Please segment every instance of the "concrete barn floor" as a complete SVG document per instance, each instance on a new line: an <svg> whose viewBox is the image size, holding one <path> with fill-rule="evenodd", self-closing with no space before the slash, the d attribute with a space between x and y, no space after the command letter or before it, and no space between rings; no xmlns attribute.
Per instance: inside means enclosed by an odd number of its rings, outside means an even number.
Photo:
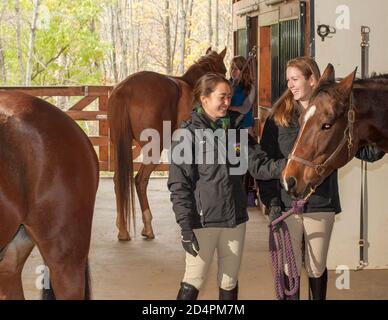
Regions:
<svg viewBox="0 0 388 320"><path fill-rule="evenodd" d="M90 262L92 279L93 299L142 299L146 300L175 299L184 270L184 251L180 244L179 229L174 219L165 178L155 178L150 180L148 192L151 209L154 216L153 225L156 238L151 241L144 240L140 234L142 225L139 207L137 211L137 235L129 242L118 242L116 237L115 216L115 199L112 178L101 178L95 208L90 255ZM239 280L240 288L240 299L274 299L274 294L271 269L268 248L268 240L267 219L255 208L249 210L250 220L247 226L247 233L243 259ZM350 290L340 290L336 289L335 283L337 276L334 271L329 271L328 299L388 299L388 270L364 270L350 273ZM35 285L38 276L37 267L43 263L38 250L34 249L26 264L23 273L23 281L26 299L40 299L40 292ZM200 294L199 299L218 299L218 293L216 281L216 256L205 285ZM302 275L301 299L307 299L307 277Z"/></svg>

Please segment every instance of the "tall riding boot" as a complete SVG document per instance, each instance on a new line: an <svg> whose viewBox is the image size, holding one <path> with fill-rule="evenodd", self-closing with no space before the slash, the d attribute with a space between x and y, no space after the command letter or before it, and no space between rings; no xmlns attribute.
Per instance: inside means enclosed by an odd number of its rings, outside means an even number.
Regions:
<svg viewBox="0 0 388 320"><path fill-rule="evenodd" d="M309 299L312 300L326 300L327 285L328 279L327 273L327 269L325 269L324 273L318 278L313 278L309 277Z"/></svg>
<svg viewBox="0 0 388 320"><path fill-rule="evenodd" d="M300 300L300 276L299 279L299 287L295 295L291 296L285 296L285 299L283 300ZM285 287L288 289L286 290L290 290L290 284L289 277L286 275L284 275L285 283Z"/></svg>
<svg viewBox="0 0 388 320"><path fill-rule="evenodd" d="M181 282L181 286L179 291L178 293L177 300L197 300L199 290L192 285L185 282Z"/></svg>
<svg viewBox="0 0 388 320"><path fill-rule="evenodd" d="M237 283L234 289L230 290L225 290L221 288L219 288L219 300L238 300L238 283Z"/></svg>

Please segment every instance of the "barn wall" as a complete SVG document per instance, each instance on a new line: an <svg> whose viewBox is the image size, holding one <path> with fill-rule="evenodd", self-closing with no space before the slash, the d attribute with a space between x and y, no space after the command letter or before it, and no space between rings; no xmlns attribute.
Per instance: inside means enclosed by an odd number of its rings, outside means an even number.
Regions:
<svg viewBox="0 0 388 320"><path fill-rule="evenodd" d="M337 77L343 77L351 72L358 66L357 76L361 76L361 50L360 46L361 40L360 27L365 25L370 27L369 72L388 73L388 47L386 43L388 31L388 2L384 0L365 1L361 0L315 0L315 29L320 24L327 24L335 27L339 14L335 11L341 9L340 5L346 5L349 9L349 29L341 29L341 25L337 25L336 32L333 36L322 41L316 33L315 39L316 59L322 71L329 61L334 65ZM346 265L353 269L358 265L359 253L358 249L360 205L360 160L354 160L340 171L340 191L343 213L337 216L332 238L331 246L328 259L330 268L334 268L338 265ZM388 210L386 202L388 195L388 155L386 158L368 167L369 212L368 231L369 248L368 255L369 264L368 268L388 268Z"/></svg>

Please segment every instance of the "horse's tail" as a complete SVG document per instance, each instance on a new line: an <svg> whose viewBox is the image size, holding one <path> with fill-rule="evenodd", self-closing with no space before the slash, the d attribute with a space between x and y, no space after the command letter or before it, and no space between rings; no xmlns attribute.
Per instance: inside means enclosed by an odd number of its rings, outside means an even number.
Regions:
<svg viewBox="0 0 388 320"><path fill-rule="evenodd" d="M128 105L127 104L127 99L121 98L114 91L108 101L108 117L110 124L111 139L115 150L115 188L118 214L123 214L129 231L130 223L130 212L132 212L132 219L135 231L135 216L134 193L133 161L132 148L133 135L132 131Z"/></svg>

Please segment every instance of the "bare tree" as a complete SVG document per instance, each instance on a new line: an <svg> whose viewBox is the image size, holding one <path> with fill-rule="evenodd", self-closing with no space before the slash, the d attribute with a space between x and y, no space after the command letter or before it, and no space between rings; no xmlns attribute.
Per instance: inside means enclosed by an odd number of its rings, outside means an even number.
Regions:
<svg viewBox="0 0 388 320"><path fill-rule="evenodd" d="M180 31L179 33L180 35L179 40L180 38L178 49L179 53L179 57L178 74L182 74L184 73L185 51L186 29L186 13L188 2L188 0L181 0L179 1L180 3L179 18L180 28L179 26Z"/></svg>
<svg viewBox="0 0 388 320"><path fill-rule="evenodd" d="M172 22L174 27L174 33L172 36L172 46L171 57L172 61L171 66L172 64L172 68L174 71L174 61L176 50L177 41L178 37L178 33L179 17L180 4L179 0L176 0L176 7L175 16L171 17Z"/></svg>
<svg viewBox="0 0 388 320"><path fill-rule="evenodd" d="M164 4L165 4L164 8L165 10L164 14L165 18L164 23L165 36L166 54L166 74L171 74L172 72L171 48L171 44L170 17L170 8L169 10L170 5L169 0L165 0Z"/></svg>
<svg viewBox="0 0 388 320"><path fill-rule="evenodd" d="M193 6L194 0L189 0L187 13L186 14L187 25L186 30L186 34L187 32L186 38L190 41L191 40L192 22L192 18ZM186 50L186 56L191 54L191 43L189 42L189 43Z"/></svg>
<svg viewBox="0 0 388 320"><path fill-rule="evenodd" d="M6 69L5 64L4 49L5 49L3 45L3 36L1 32L2 28L1 27L3 20L6 7L6 4L4 3L1 9L0 14L0 78L2 83L5 84L7 80Z"/></svg>
<svg viewBox="0 0 388 320"><path fill-rule="evenodd" d="M22 54L21 33L21 19L20 6L20 2L19 0L15 0L15 9L16 35L17 49L16 47L17 53L17 57L20 69L20 71L21 79L25 79L25 72L23 59Z"/></svg>
<svg viewBox="0 0 388 320"><path fill-rule="evenodd" d="M117 35L120 53L120 67L119 74L120 74L118 78L121 80L128 75L128 73L126 61L126 41L125 43L124 38L123 27L124 23L123 23L125 11L125 2L123 3L118 3L116 13Z"/></svg>
<svg viewBox="0 0 388 320"><path fill-rule="evenodd" d="M213 35L212 18L212 0L208 0L208 40L209 46L212 46L213 39Z"/></svg>
<svg viewBox="0 0 388 320"><path fill-rule="evenodd" d="M4 51L3 43L1 35L0 36L0 77L2 84L5 84L7 79L6 75L5 60L3 51Z"/></svg>
<svg viewBox="0 0 388 320"><path fill-rule="evenodd" d="M110 10L110 36L112 49L111 52L111 62L113 75L115 83L118 83L118 72L117 67L116 46L116 40L115 25L115 21L114 16L115 18L116 11L112 4L109 8Z"/></svg>
<svg viewBox="0 0 388 320"><path fill-rule="evenodd" d="M32 67L34 50L36 31L37 20L39 12L39 10L40 0L33 0L33 14L31 27L30 32L30 36L28 52L27 57L27 65L26 72L25 85L30 87L31 83Z"/></svg>
<svg viewBox="0 0 388 320"><path fill-rule="evenodd" d="M219 0L215 0L215 49L218 50L219 42Z"/></svg>

